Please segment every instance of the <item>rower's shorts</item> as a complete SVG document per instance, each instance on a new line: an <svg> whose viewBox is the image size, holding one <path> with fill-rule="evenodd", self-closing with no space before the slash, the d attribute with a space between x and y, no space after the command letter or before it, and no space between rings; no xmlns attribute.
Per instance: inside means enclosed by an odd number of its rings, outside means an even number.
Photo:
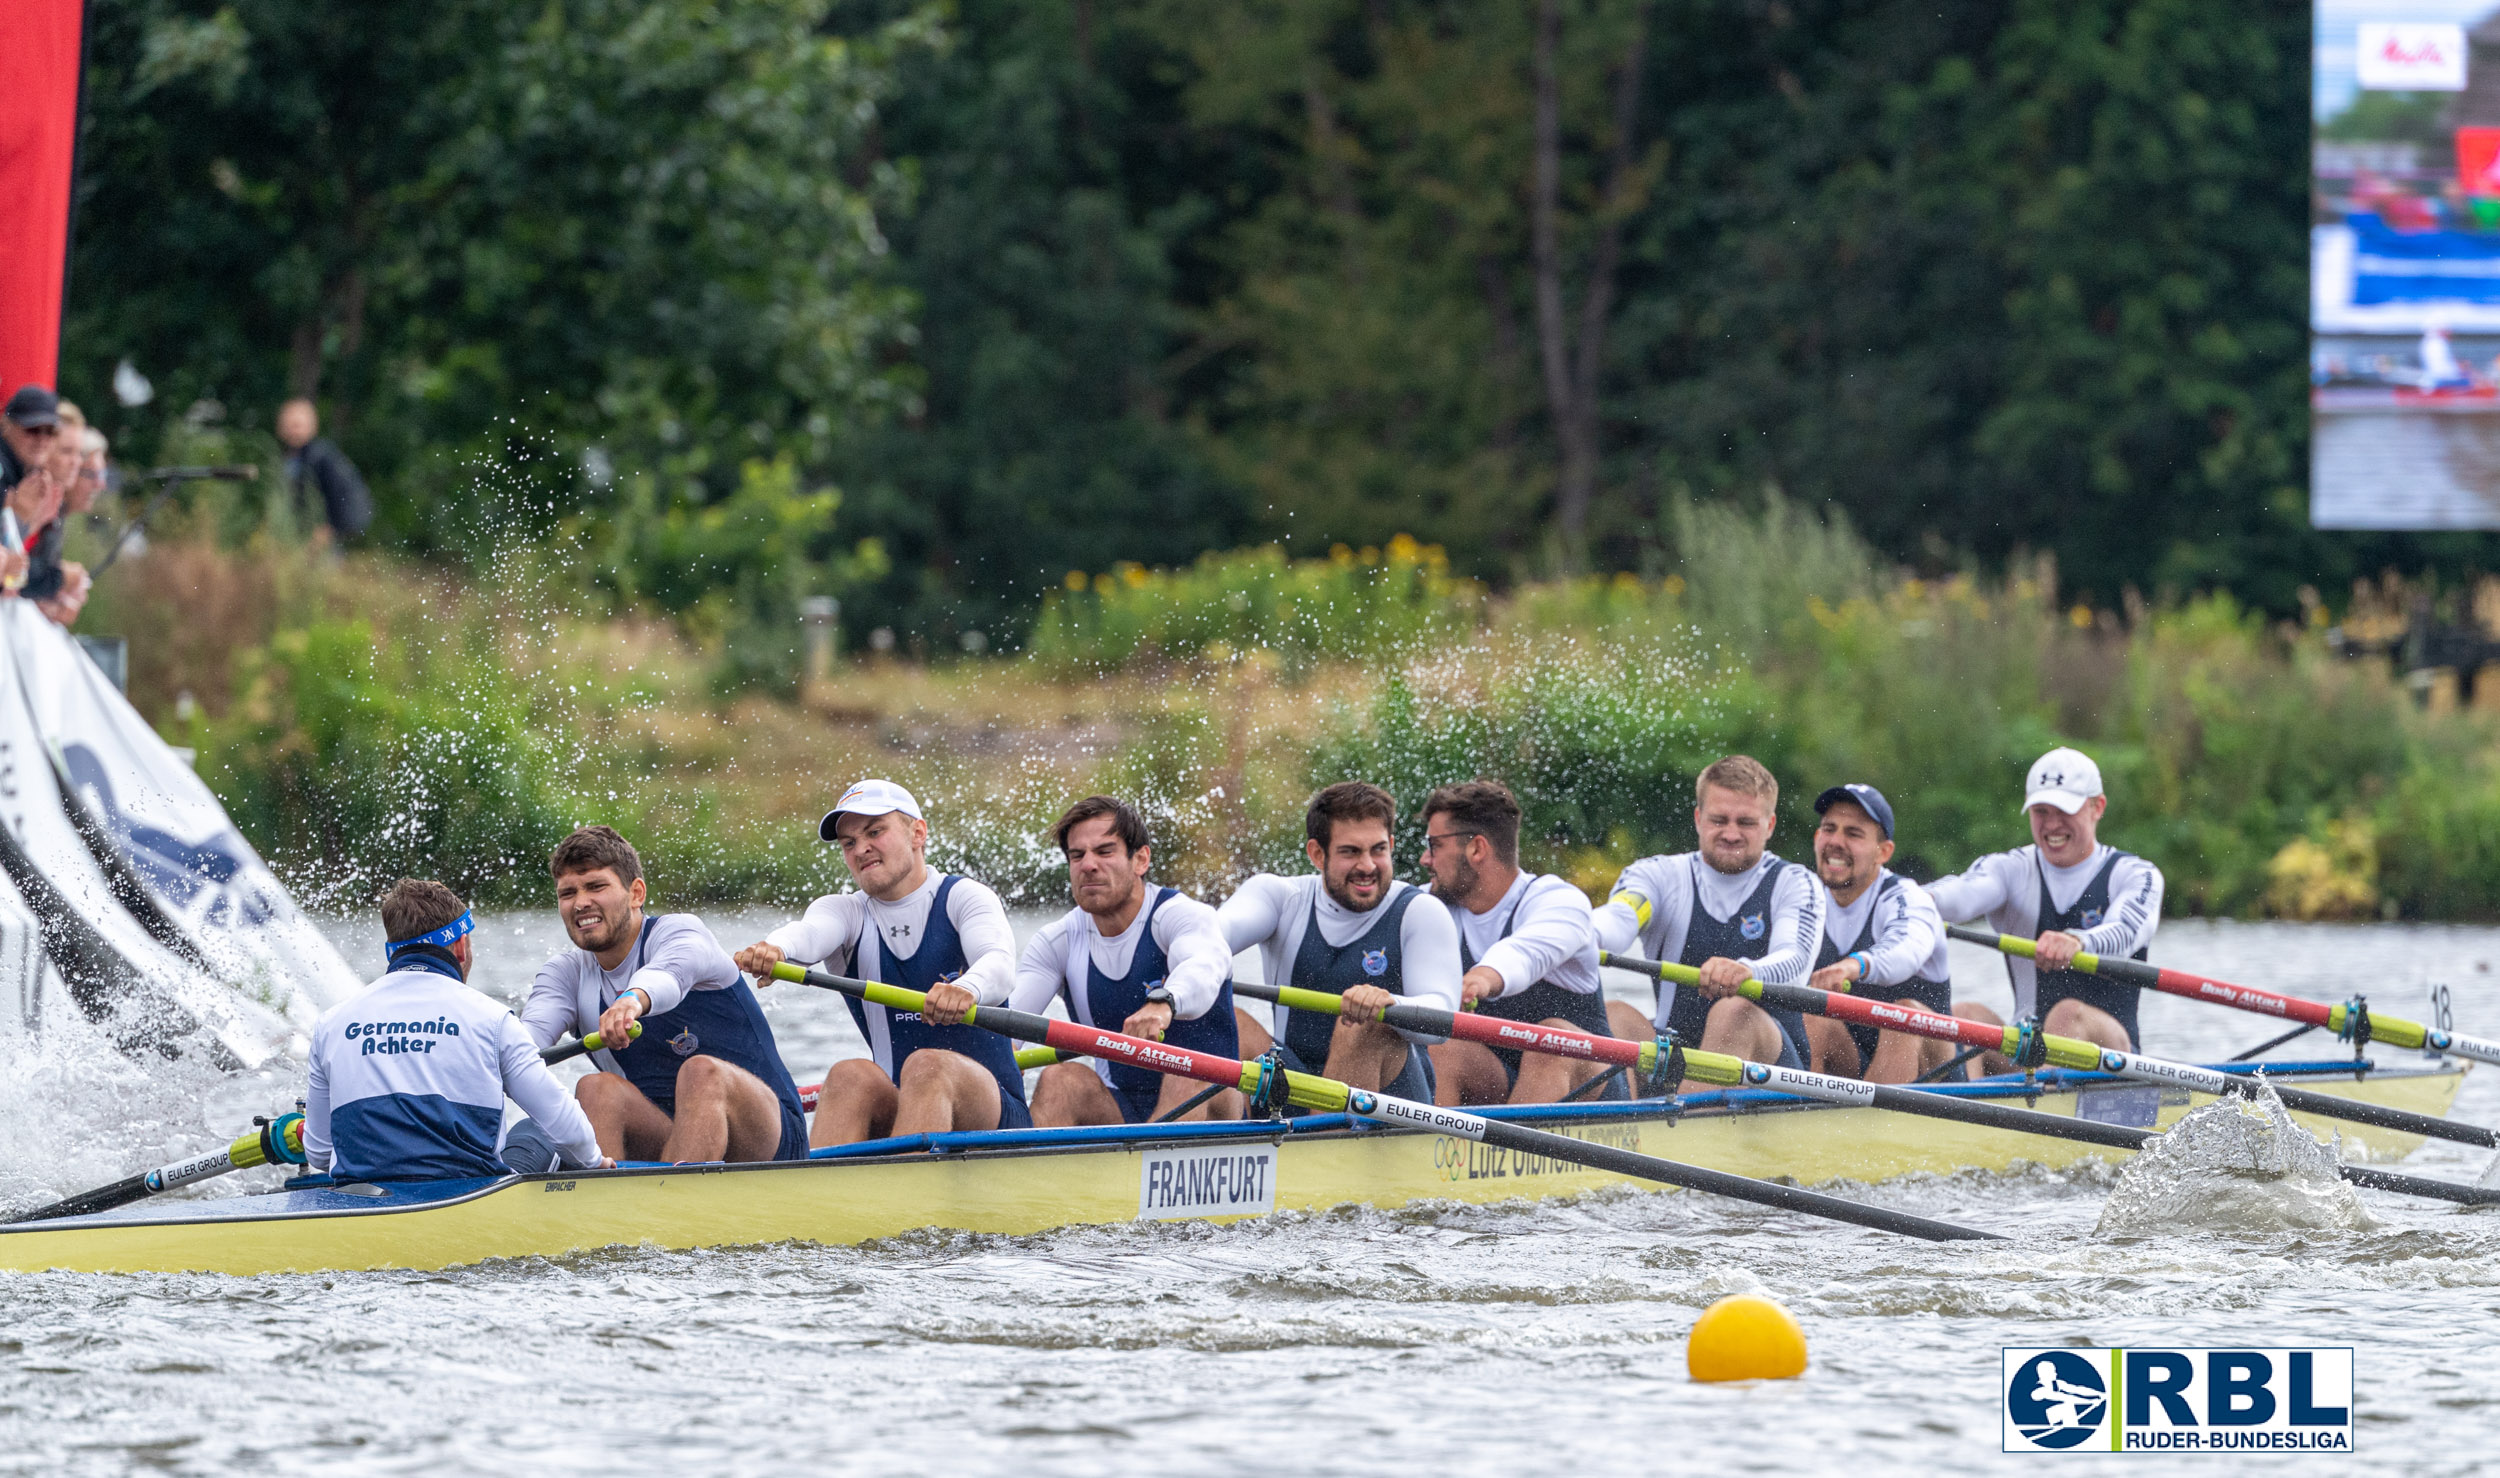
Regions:
<svg viewBox="0 0 2500 1478"><path fill-rule="evenodd" d="M782 1111L782 1125L780 1139L773 1157L774 1161L801 1160L809 1158L810 1147L808 1126L804 1114L784 1105Z"/></svg>

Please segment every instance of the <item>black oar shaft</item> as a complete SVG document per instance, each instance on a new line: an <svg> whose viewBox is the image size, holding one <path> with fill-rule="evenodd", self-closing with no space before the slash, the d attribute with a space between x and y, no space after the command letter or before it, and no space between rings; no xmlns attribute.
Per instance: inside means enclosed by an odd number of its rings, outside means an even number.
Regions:
<svg viewBox="0 0 2500 1478"><path fill-rule="evenodd" d="M2415 1113L2345 1097L2276 1084L2274 1090L2288 1109L2426 1137L2439 1138L2488 1148L2500 1146L2500 1135L2485 1127ZM2234 1084L2236 1092L2254 1095L2258 1090L2253 1078Z"/></svg>
<svg viewBox="0 0 2500 1478"><path fill-rule="evenodd" d="M141 1173L105 1186L77 1194L54 1203L0 1219L1 1224L87 1215L116 1208L144 1198L154 1192L150 1173Z"/></svg>
<svg viewBox="0 0 2500 1478"><path fill-rule="evenodd" d="M1655 1181L1933 1241L2002 1240L1999 1235L1767 1181L1645 1155L1496 1120L1483 1120L1482 1142L1635 1178Z"/></svg>

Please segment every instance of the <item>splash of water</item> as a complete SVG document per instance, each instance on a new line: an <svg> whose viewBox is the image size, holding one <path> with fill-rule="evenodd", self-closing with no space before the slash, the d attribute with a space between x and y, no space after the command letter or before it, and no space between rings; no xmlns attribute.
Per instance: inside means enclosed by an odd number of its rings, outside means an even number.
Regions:
<svg viewBox="0 0 2500 1478"><path fill-rule="evenodd" d="M2255 1097L2228 1097L2193 1110L2127 1163L2105 1204L2096 1231L2103 1236L2146 1236L2197 1230L2244 1234L2296 1229L2369 1230L2379 1225L2340 1174L2336 1143L2323 1143L2293 1122L2274 1089L2261 1076Z"/></svg>
<svg viewBox="0 0 2500 1478"><path fill-rule="evenodd" d="M64 1194L109 1182L150 1167L211 1149L248 1130L252 1113L284 1111L302 1094L302 1069L283 1055L259 1070L226 1074L211 1066L206 1052L194 1050L172 1060L135 1058L114 1048L108 1030L88 1022L55 990L44 999L36 1017L0 1034L0 1122L12 1130L0 1139L0 1215L45 1204ZM275 1172L257 1171L213 1182L192 1194L224 1195L267 1186Z"/></svg>

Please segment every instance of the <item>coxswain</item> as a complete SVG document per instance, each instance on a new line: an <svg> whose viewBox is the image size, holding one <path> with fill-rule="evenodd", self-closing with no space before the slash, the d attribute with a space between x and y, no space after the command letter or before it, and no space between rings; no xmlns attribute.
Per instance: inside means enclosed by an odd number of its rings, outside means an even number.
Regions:
<svg viewBox="0 0 2500 1478"><path fill-rule="evenodd" d="M1244 1056L1259 1056L1275 1046L1288 1070L1320 1073L1352 1086L1431 1103L1436 1095L1427 1048L1439 1039L1392 1028L1377 1017L1396 998L1450 1012L1459 1009L1461 968L1457 929L1439 898L1393 875L1394 802L1387 792L1365 782L1349 781L1328 786L1313 797L1306 810L1306 855L1315 873L1291 879L1263 873L1247 879L1217 912L1230 950L1259 949L1265 980L1343 996L1339 1015L1275 1008L1279 1029L1272 1033L1245 1013L1238 1015Z"/></svg>
<svg viewBox="0 0 2500 1478"><path fill-rule="evenodd" d="M870 778L851 786L819 823L819 838L836 845L859 891L818 897L803 916L737 953L737 966L760 979L784 959L926 994L925 1010L915 1013L844 998L872 1055L836 1061L823 1077L811 1139L817 1148L901 1135L1029 1127L1031 1121L1013 1040L965 1022L973 1007L1006 1004L1015 983L1014 938L997 893L973 879L932 871L924 860L930 831L919 804L904 786Z"/></svg>
<svg viewBox="0 0 2500 1478"><path fill-rule="evenodd" d="M1885 797L1873 786L1852 783L1830 787L1816 798L1815 860L1824 896L1824 931L1810 987L1949 1014L1952 1008L1947 937L1934 904L1918 884L1891 871L1887 865L1895 851L1893 811ZM1907 1084L1943 1064L1952 1055L1949 1043L1816 1015L1804 1017L1814 1070L1884 1084Z"/></svg>
<svg viewBox="0 0 2500 1478"><path fill-rule="evenodd" d="M2141 1050L2138 986L2069 969L2075 954L2144 960L2160 920L2166 882L2152 862L2099 842L2096 829L2108 806L2097 763L2076 749L2060 747L2037 759L2026 778L2025 806L2034 844L1980 858L1962 872L1926 885L1944 921L1980 920L2001 933L2037 939L2036 960L2006 956L2017 1018L2037 1017L2045 1032L2124 1051ZM1956 1014L2002 1026L1995 1011L1968 1001L1955 1004ZM1999 1053L1983 1057L1983 1071L2005 1071L2011 1064Z"/></svg>
<svg viewBox="0 0 2500 1478"><path fill-rule="evenodd" d="M1610 1036L1591 907L1582 890L1556 875L1525 873L1517 863L1522 810L1512 791L1497 781L1482 779L1437 788L1423 802L1423 860L1432 877L1431 893L1448 907L1460 934L1463 1004L1480 1015ZM1604 1071L1603 1064L1453 1039L1430 1048L1441 1105L1556 1103ZM1616 1084L1609 1096L1628 1096Z"/></svg>
<svg viewBox="0 0 2500 1478"><path fill-rule="evenodd" d="M526 1029L504 1005L465 984L474 961L473 920L462 900L437 881L402 879L380 901L387 971L362 991L324 1014L312 1032L303 1139L307 1167L346 1182L402 1182L494 1177L550 1169L549 1145L571 1169L606 1166L591 1124L559 1078L543 1063ZM539 1154L529 1157L520 1138L507 1145L503 1131L506 1098L525 1110Z"/></svg>
<svg viewBox="0 0 2500 1478"><path fill-rule="evenodd" d="M559 918L573 945L541 966L520 1011L523 1022L539 1046L597 1031L610 1045L591 1055L600 1070L577 1081L576 1093L606 1153L616 1158L678 1163L773 1161L806 1157L806 1124L800 1099L755 996L711 931L695 915L646 913L647 886L637 850L614 829L597 824L573 831L550 855Z"/></svg>
<svg viewBox="0 0 2500 1478"><path fill-rule="evenodd" d="M1697 777L1694 817L1699 845L1697 852L1643 858L1625 868L1595 920L1600 948L1698 968L1697 990L1662 981L1653 1026L1687 1045L1752 1061L1801 1067L1808 1051L1798 1012L1766 1009L1736 993L1749 977L1773 984L1801 984L1810 973L1823 932L1823 893L1811 872L1768 853L1778 795L1776 779L1751 757L1736 755L1716 760Z"/></svg>
<svg viewBox="0 0 2500 1478"><path fill-rule="evenodd" d="M1078 801L1057 823L1053 835L1067 861L1074 909L1037 931L1022 950L1012 1005L1038 1015L1059 999L1076 1022L1229 1058L1238 1056L1238 1031L1230 980L1233 957L1214 909L1172 887L1147 882L1154 856L1143 817L1130 802L1098 794ZM1044 1127L1241 1117L1242 1095L1226 1088L1191 1106L1204 1090L1199 1082L1127 1064L1089 1058L1046 1067L1034 1084L1031 1111L1034 1123Z"/></svg>

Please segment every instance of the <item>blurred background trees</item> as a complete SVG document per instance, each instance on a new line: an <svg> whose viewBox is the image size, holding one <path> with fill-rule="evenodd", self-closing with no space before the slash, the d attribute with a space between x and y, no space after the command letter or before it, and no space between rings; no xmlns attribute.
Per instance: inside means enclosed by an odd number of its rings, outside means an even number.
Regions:
<svg viewBox="0 0 2500 1478"><path fill-rule="evenodd" d="M386 543L455 560L568 528L590 540L605 595L680 613L727 645L738 680L788 681L802 595L839 593L853 638L881 626L925 650L1016 645L1067 573L1271 539L1302 555L1418 534L1478 579L1683 565L1676 508L1764 495L1842 510L1885 556L1931 571L2046 551L2079 598L2215 590L2278 614L2365 571L2488 565L2485 538L2318 535L2306 523L2307 14L2249 0L1238 0L560 0L310 9L269 0L94 0L63 390L100 408L124 358L156 382L152 404L105 419L127 453L214 423L257 433L284 395L311 392L375 486Z"/></svg>

